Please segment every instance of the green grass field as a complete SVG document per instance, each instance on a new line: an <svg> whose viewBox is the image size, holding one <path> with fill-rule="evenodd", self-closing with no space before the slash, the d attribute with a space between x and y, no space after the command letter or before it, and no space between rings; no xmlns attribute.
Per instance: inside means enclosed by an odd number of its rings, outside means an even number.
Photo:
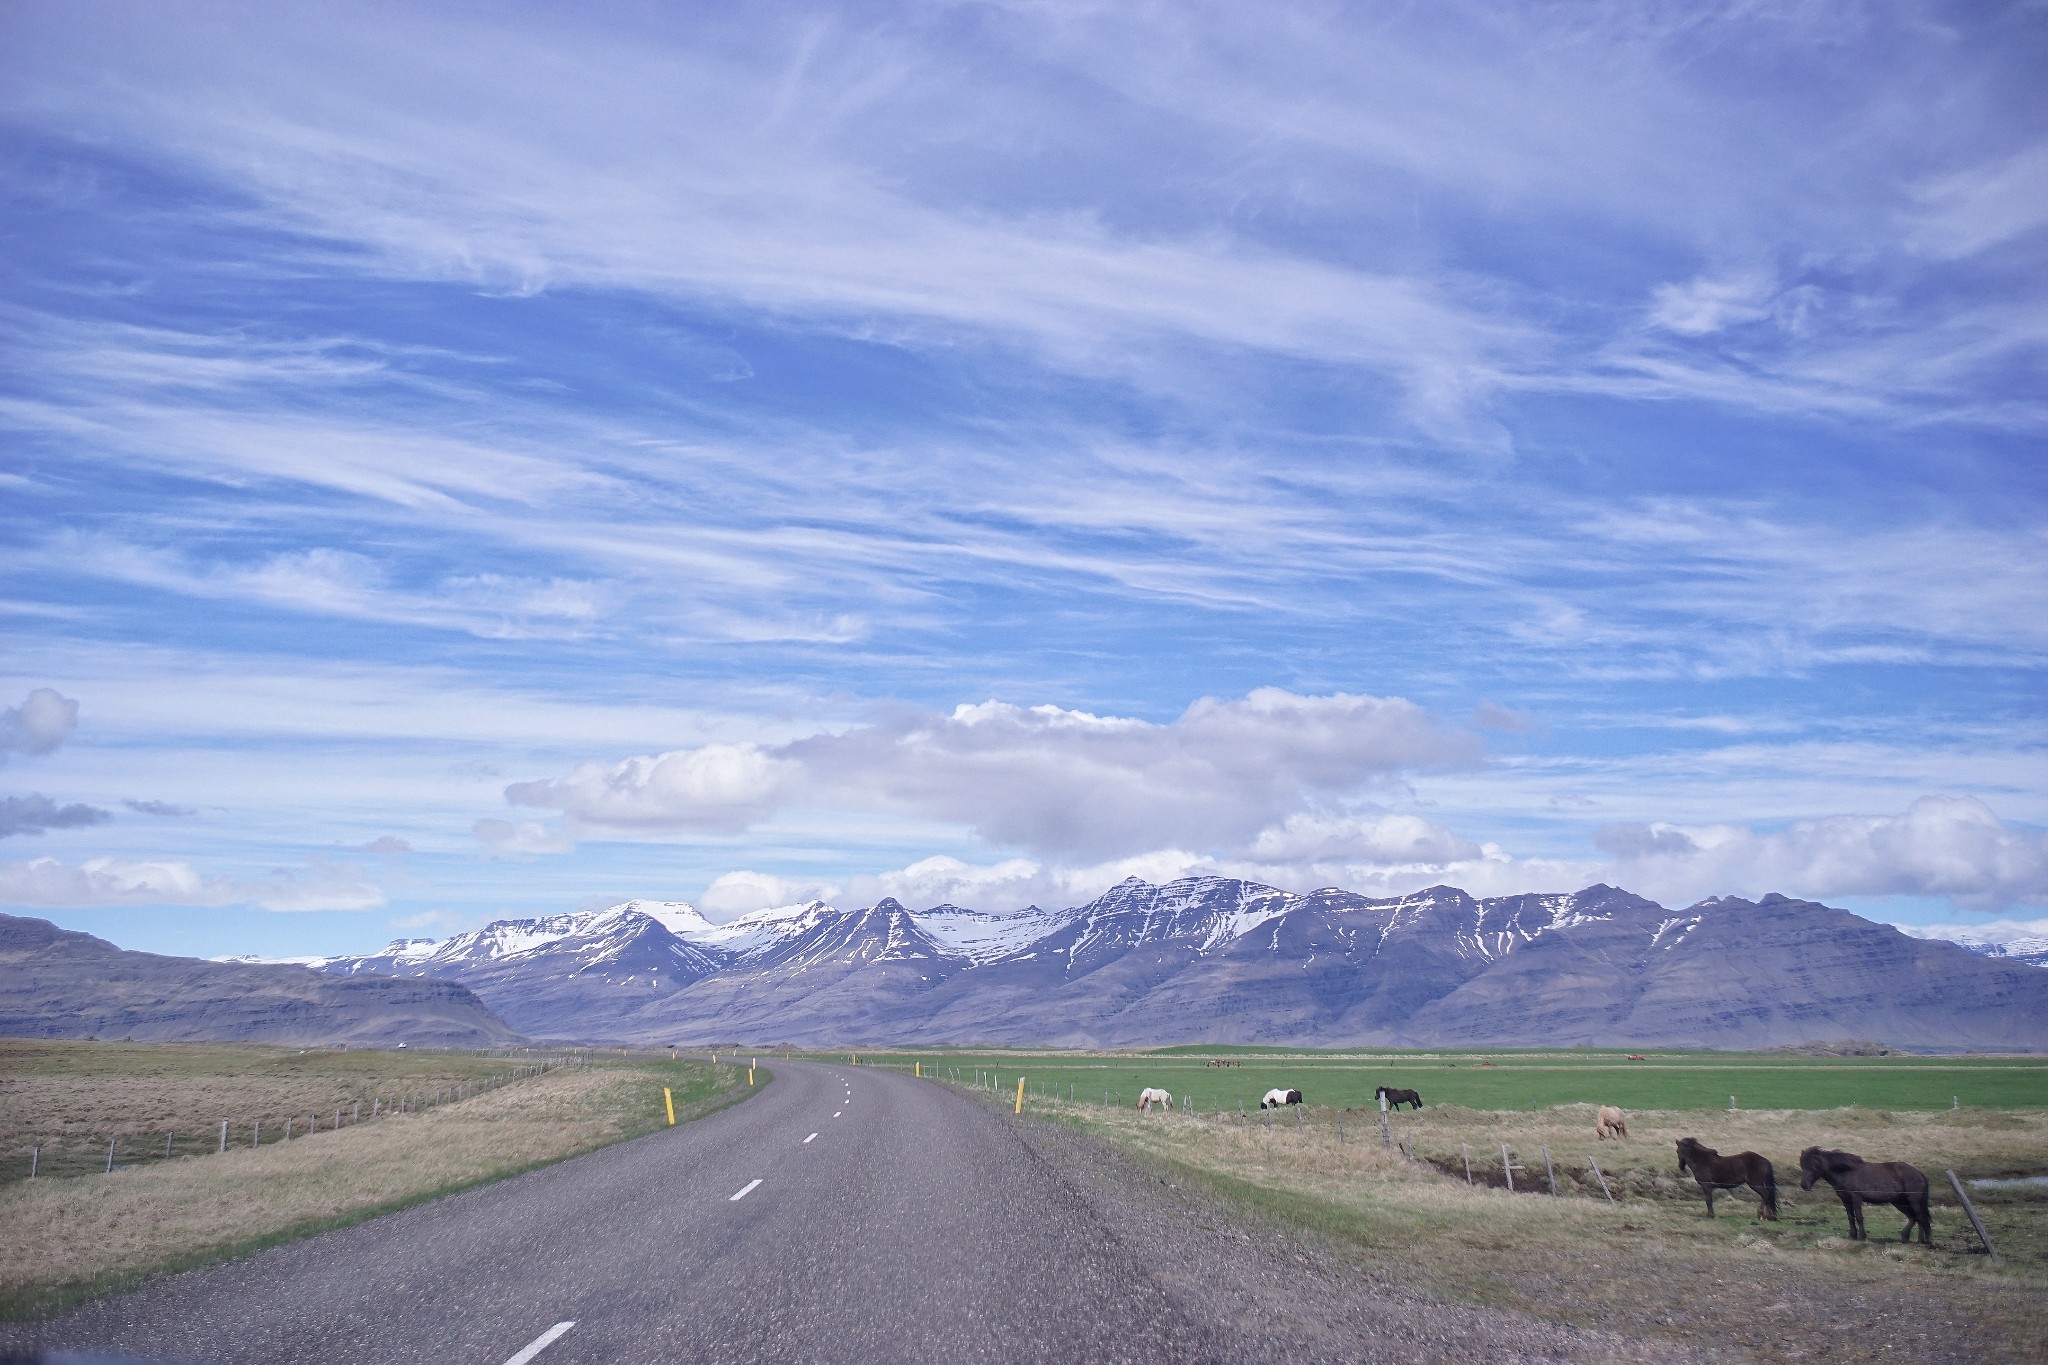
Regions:
<svg viewBox="0 0 2048 1365"><path fill-rule="evenodd" d="M1310 1106L1374 1109L1374 1090L1382 1084L1419 1091L1426 1104L1453 1104L1479 1110L1522 1110L1574 1103L1612 1104L1631 1110L1726 1110L1732 1094L1739 1109L1830 1109L1854 1107L1894 1111L2048 1108L2048 1057L1803 1057L1764 1053L1647 1052L1639 1062L1618 1051L1376 1053L1235 1048L1177 1048L1147 1053L908 1050L861 1053L861 1062L910 1069L917 1063L946 1079L984 1079L1012 1093L1021 1075L1029 1093L1133 1105L1140 1089L1152 1085L1192 1099L1198 1111L1251 1109L1268 1088L1300 1088ZM1220 1059L1240 1063L1226 1068L1207 1064ZM821 1058L843 1060L850 1054L819 1054Z"/></svg>

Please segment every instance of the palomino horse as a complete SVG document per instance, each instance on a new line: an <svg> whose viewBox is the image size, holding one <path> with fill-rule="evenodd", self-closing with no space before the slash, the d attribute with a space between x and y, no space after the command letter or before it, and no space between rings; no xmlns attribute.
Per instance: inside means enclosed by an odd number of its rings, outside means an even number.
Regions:
<svg viewBox="0 0 2048 1365"><path fill-rule="evenodd" d="M1595 1131L1597 1140L1607 1138L1611 1136L1617 1139L1626 1138L1628 1134L1623 1111L1613 1106L1601 1106L1598 1112Z"/></svg>
<svg viewBox="0 0 2048 1365"><path fill-rule="evenodd" d="M1304 1103L1302 1092L1297 1089L1283 1089L1275 1088L1267 1092L1260 1102L1260 1109L1276 1109L1291 1105L1300 1105Z"/></svg>
<svg viewBox="0 0 2048 1365"><path fill-rule="evenodd" d="M1156 1103L1170 1111L1173 1106L1173 1097L1169 1091L1156 1088L1144 1088L1140 1093L1137 1107L1143 1112L1149 1111L1150 1106Z"/></svg>
<svg viewBox="0 0 2048 1365"><path fill-rule="evenodd" d="M1418 1092L1408 1089L1398 1089L1381 1086L1376 1089L1376 1099L1383 1099L1389 1109L1397 1109L1403 1104L1412 1105L1414 1109L1419 1110L1423 1104Z"/></svg>
<svg viewBox="0 0 2048 1365"><path fill-rule="evenodd" d="M1689 1137L1677 1140L1679 1176L1690 1174L1698 1183L1705 1196L1709 1216L1714 1217L1714 1192L1718 1189L1734 1189L1747 1184L1761 1199L1758 1217L1776 1220L1778 1215L1777 1188L1773 1166L1767 1159L1752 1151L1725 1157Z"/></svg>
<svg viewBox="0 0 2048 1365"><path fill-rule="evenodd" d="M1929 1204L1929 1181L1920 1170L1904 1162L1868 1162L1853 1153L1809 1147L1801 1153L1801 1189L1810 1190L1817 1181L1826 1181L1834 1188L1847 1212L1851 1240L1867 1240L1863 1216L1864 1203L1891 1204L1908 1217L1900 1241L1909 1243L1917 1226L1922 1244L1931 1246L1931 1216Z"/></svg>

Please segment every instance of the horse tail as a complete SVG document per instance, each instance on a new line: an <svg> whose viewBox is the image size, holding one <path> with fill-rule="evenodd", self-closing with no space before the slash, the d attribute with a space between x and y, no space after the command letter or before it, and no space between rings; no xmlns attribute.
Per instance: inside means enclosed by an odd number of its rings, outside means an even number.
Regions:
<svg viewBox="0 0 2048 1365"><path fill-rule="evenodd" d="M1777 1193L1777 1185L1774 1168L1770 1163L1765 1162L1763 1200L1771 1218L1777 1219L1779 1211Z"/></svg>

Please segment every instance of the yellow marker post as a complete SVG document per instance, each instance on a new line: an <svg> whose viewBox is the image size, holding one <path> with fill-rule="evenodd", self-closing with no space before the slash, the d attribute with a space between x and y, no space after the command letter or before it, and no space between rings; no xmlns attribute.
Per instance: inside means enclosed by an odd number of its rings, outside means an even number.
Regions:
<svg viewBox="0 0 2048 1365"><path fill-rule="evenodd" d="M749 1083L750 1087L753 1087L755 1083L755 1068L750 1065L749 1072Z"/></svg>
<svg viewBox="0 0 2048 1365"><path fill-rule="evenodd" d="M1024 1095L1026 1081L1024 1077L1020 1077L1018 1084L1015 1105L1014 1113L1021 1114L1022 1102Z"/></svg>
<svg viewBox="0 0 2048 1365"><path fill-rule="evenodd" d="M914 1075L921 1078L921 1062L914 1063Z"/></svg>
<svg viewBox="0 0 2048 1365"><path fill-rule="evenodd" d="M667 1114L667 1121L669 1126L675 1126L676 1120L673 1105L671 1088L664 1087L664 1097Z"/></svg>

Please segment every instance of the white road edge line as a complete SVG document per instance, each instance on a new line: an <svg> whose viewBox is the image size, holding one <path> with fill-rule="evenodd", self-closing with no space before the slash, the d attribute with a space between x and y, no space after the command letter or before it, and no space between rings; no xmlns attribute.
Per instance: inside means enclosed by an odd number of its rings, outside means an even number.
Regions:
<svg viewBox="0 0 2048 1365"><path fill-rule="evenodd" d="M576 1325L574 1321L564 1321L554 1325L508 1360L504 1365L527 1365L549 1346Z"/></svg>
<svg viewBox="0 0 2048 1365"><path fill-rule="evenodd" d="M755 1178L729 1198L729 1202L736 1202L742 1199L763 1183L762 1178Z"/></svg>
<svg viewBox="0 0 2048 1365"><path fill-rule="evenodd" d="M818 1132L814 1132L804 1139L801 1145L807 1145L819 1136Z"/></svg>

